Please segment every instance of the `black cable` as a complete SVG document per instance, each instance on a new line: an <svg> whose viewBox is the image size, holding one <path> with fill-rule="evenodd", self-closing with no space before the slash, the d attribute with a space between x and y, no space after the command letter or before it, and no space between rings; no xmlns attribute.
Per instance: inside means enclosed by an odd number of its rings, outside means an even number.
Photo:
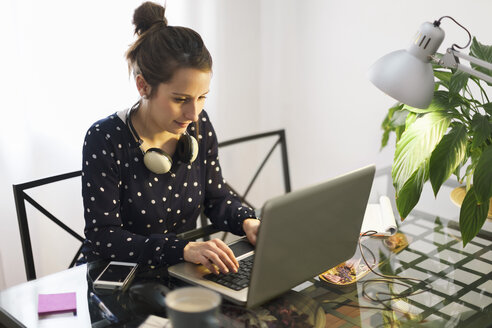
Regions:
<svg viewBox="0 0 492 328"><path fill-rule="evenodd" d="M456 45L458 44L454 44L450 47L454 50L455 47L459 49L463 49L467 48L470 44L472 40L472 38L470 32L462 25L456 21L453 17L449 16L443 16L436 21L434 21L434 26L438 27L439 25L440 27L441 20L444 18L448 18L455 22L455 23L466 31L468 35L469 39L467 44L463 47Z"/></svg>
<svg viewBox="0 0 492 328"><path fill-rule="evenodd" d="M337 304L341 306L347 306L364 309L384 310L395 311L395 310L402 311L391 307L386 302L420 294L433 289L428 283L421 279L409 277L404 277L381 274L373 270L371 265L368 262L364 254L363 247L368 248L368 247L362 244L362 237L369 237L378 233L372 229L363 233L359 236L358 245L362 259L370 271L381 278L375 278L362 281L362 296L372 302L381 304L383 308L375 306L362 306L358 304L350 304L332 301L324 301L321 303L330 303ZM406 287L410 290L413 286L409 283L403 282L404 280L409 281L414 281L420 283L424 283L425 287L419 289L419 290L400 293L377 292L373 295L370 295L366 290L367 286L371 284L394 284ZM379 297L381 296L386 296L383 298Z"/></svg>
<svg viewBox="0 0 492 328"><path fill-rule="evenodd" d="M389 305L384 302L388 301L405 298L411 296L417 295L433 289L428 283L421 279L409 277L404 277L388 275L379 273L374 271L368 264L363 252L361 240L363 236L371 236L376 234L376 231L371 230L365 232L360 235L358 243L362 258L370 270L372 272L381 278L368 279L368 280L362 282L362 295L366 298L373 302L379 303L383 305L387 310L393 310ZM377 283L390 283L395 284L406 287L409 289L413 287L411 284L403 282L396 282L393 280L408 281L414 281L420 283L424 283L425 287L419 290L407 292L400 293L394 294L396 293L377 292L374 297L370 295L366 291L367 285ZM380 295L385 295L390 297L384 298L379 298Z"/></svg>

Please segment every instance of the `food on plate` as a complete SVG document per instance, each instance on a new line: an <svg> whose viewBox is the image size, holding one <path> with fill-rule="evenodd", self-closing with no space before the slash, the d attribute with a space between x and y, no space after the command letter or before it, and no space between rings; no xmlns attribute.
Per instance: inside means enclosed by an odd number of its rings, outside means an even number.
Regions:
<svg viewBox="0 0 492 328"><path fill-rule="evenodd" d="M406 237L403 233L396 233L395 235L389 236L386 240L385 238L384 243L389 250L395 253L397 253L407 246L408 246L408 241Z"/></svg>
<svg viewBox="0 0 492 328"><path fill-rule="evenodd" d="M347 285L352 283L356 281L369 272L370 269L363 263L361 263L361 258L352 258L321 274L320 278L328 282L339 285Z"/></svg>

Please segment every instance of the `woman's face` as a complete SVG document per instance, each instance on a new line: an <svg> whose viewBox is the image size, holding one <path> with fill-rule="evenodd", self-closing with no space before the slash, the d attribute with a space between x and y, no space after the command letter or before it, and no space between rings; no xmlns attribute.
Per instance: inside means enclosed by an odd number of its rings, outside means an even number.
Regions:
<svg viewBox="0 0 492 328"><path fill-rule="evenodd" d="M198 120L199 115L203 109L206 95L209 91L211 76L211 72L203 71L191 68L183 68L176 71L171 81L164 83L160 83L156 92L148 102L149 113L153 123L161 131L167 131L174 134L180 134L184 133L189 124Z"/></svg>

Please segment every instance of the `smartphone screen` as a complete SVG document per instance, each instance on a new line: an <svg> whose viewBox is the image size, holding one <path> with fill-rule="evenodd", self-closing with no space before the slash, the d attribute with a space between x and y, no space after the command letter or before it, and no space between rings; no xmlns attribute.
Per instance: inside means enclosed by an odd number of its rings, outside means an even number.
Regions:
<svg viewBox="0 0 492 328"><path fill-rule="evenodd" d="M123 282L134 268L133 266L110 264L103 273L97 280L104 281Z"/></svg>

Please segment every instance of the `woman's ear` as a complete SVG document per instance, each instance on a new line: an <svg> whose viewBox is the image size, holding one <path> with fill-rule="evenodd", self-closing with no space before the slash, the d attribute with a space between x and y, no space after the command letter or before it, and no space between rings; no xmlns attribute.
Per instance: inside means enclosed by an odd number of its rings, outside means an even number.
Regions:
<svg viewBox="0 0 492 328"><path fill-rule="evenodd" d="M150 85L147 83L142 74L137 74L136 79L135 77L137 89L141 97L145 99L146 98L150 95L151 89Z"/></svg>

